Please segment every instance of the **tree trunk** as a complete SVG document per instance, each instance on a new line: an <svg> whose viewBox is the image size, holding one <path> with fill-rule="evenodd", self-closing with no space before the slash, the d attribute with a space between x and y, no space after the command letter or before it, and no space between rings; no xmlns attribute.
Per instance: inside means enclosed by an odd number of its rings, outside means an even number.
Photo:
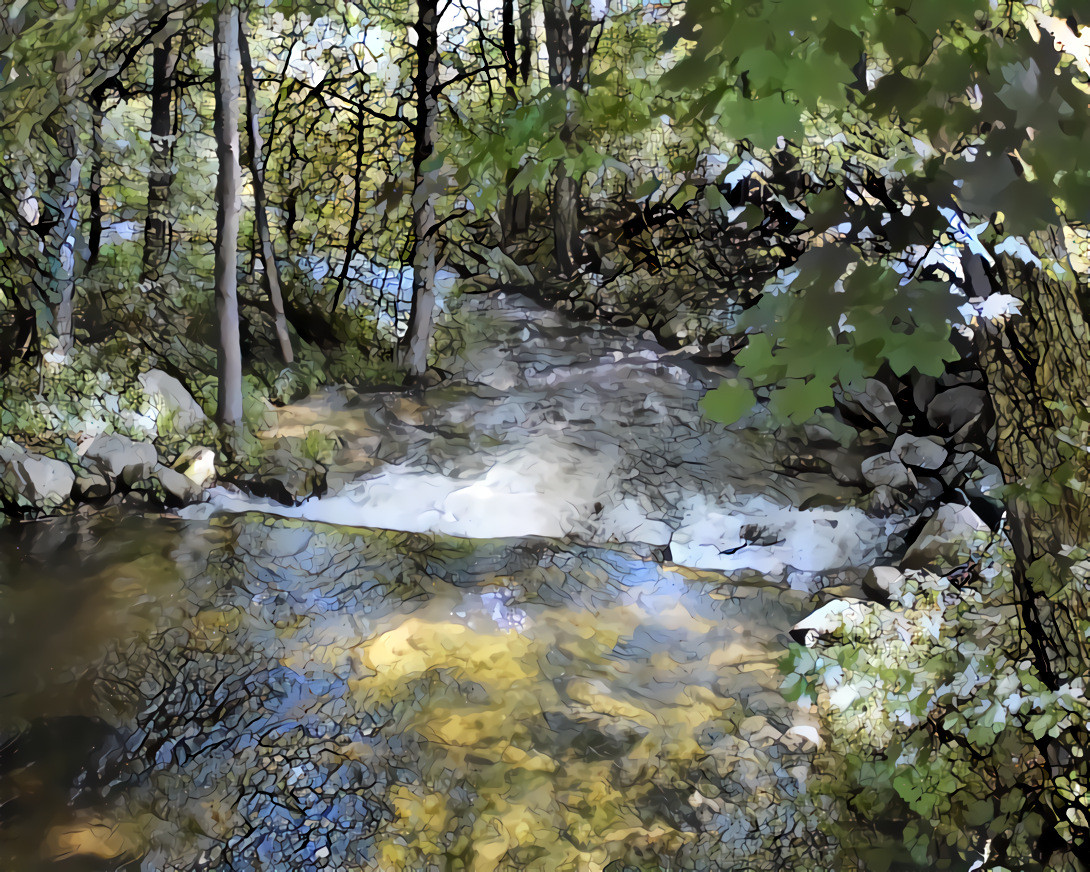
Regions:
<svg viewBox="0 0 1090 872"><path fill-rule="evenodd" d="M1047 689L1054 690L1086 672L1090 660L1086 636L1090 599L1084 583L1071 572L1070 547L1086 547L1090 524L1085 486L1090 482L1090 458L1082 447L1090 441L1090 416L1086 405L1090 390L1090 335L1079 300L1087 290L1079 287L1069 264L1067 280L1058 279L1003 255L994 272L994 284L1022 301L1021 312L1000 326L988 325L977 334L996 424L996 454L1006 482L1017 489L1006 500L1008 530L1015 558L1012 570L1015 596L1025 647L1021 654ZM1056 777L1086 777L1086 763L1072 758L1072 750L1090 740L1084 728L1073 728L1078 735L1044 736L1036 743L1050 786L1031 800L1031 809L1042 816L1046 828L1038 846L1044 854L1066 841L1057 835L1057 825L1068 830L1067 850L1090 870L1090 828L1083 824L1090 810L1080 798L1054 786ZM1033 240L1042 255L1056 261L1067 261L1059 233L1054 230Z"/></svg>
<svg viewBox="0 0 1090 872"><path fill-rule="evenodd" d="M82 167L79 139L79 122L76 98L80 72L77 53L60 50L54 56L54 70L60 102L54 118L48 126L57 143L61 159L50 175L49 233L46 239L46 249L50 267L49 300L52 311L55 346L53 350L60 360L66 359L74 346L73 320L75 285L77 270L77 241L80 235L78 200ZM75 10L75 0L64 0L67 11Z"/></svg>
<svg viewBox="0 0 1090 872"><path fill-rule="evenodd" d="M996 422L996 457L1008 483L1025 485L1030 492L1012 496L1007 503L1007 518L1017 563L1023 619L1035 665L1046 684L1057 685L1085 672L1090 649L1076 624L1090 614L1074 586L1064 587L1067 563L1062 554L1065 547L1086 545L1090 526L1086 495L1068 484L1090 480L1090 459L1076 447L1087 434L1087 398L1090 394L1090 337L1080 304L1080 290L1074 280L1062 281L1004 255L999 261L995 281L1022 302L1021 312L999 327L989 327L981 351ZM1055 233L1036 240L1045 256L1065 261L1062 242Z"/></svg>
<svg viewBox="0 0 1090 872"><path fill-rule="evenodd" d="M293 353L285 315L279 273L271 240L266 208L263 143L260 130L260 116L249 48L244 24L240 19L239 28L239 48L246 92L248 127L248 156L252 179L256 228L268 294L281 357L285 364L293 363Z"/></svg>
<svg viewBox="0 0 1090 872"><path fill-rule="evenodd" d="M92 117L92 144L89 189L89 223L87 268L96 264L100 251L103 214L102 191L102 147L103 143L102 126L104 114L101 97L96 97L91 105Z"/></svg>
<svg viewBox="0 0 1090 872"><path fill-rule="evenodd" d="M532 16L530 0L523 0L520 10L518 38L516 40L515 17L515 7L517 0L503 0L501 33L504 64L506 98L510 109L516 107L520 101L519 88L528 85L530 73ZM501 220L504 247L508 248L513 242L515 237L529 228L531 202L528 186L516 192L513 186L519 170L513 167L506 172L504 202Z"/></svg>
<svg viewBox="0 0 1090 872"><path fill-rule="evenodd" d="M148 281L159 281L170 256L171 221L169 213L170 190L174 179L172 150L173 116L173 80L176 57L172 49L172 41L169 36L154 47L152 63L150 134L151 157L148 184L147 216L145 220L142 279Z"/></svg>
<svg viewBox="0 0 1090 872"><path fill-rule="evenodd" d="M363 179L366 124L363 103L358 103L356 112L355 164L353 198L345 246L345 255L338 278L332 307L330 312L331 316L340 305L351 264L358 250L357 229L362 212L363 194ZM294 198L292 204L294 208Z"/></svg>
<svg viewBox="0 0 1090 872"><path fill-rule="evenodd" d="M214 23L214 69L215 91L214 130L217 145L218 173L216 189L217 221L214 268L216 303L219 326L218 362L218 397L217 420L227 427L238 427L242 421L242 382L237 285L237 248L240 211L241 172L239 158L239 24L238 11L229 0L220 0Z"/></svg>
<svg viewBox="0 0 1090 872"><path fill-rule="evenodd" d="M585 94L590 61L589 36L595 23L584 17L584 4L578 0L544 0L545 39L549 62L549 78L551 87L564 90L566 103L565 116L559 135L569 156L575 156L580 150L576 96ZM583 258L581 238L581 205L582 175L573 175L565 159L561 159L555 168L552 204L556 268L561 277L568 278L575 274Z"/></svg>
<svg viewBox="0 0 1090 872"><path fill-rule="evenodd" d="M437 129L439 85L437 26L438 22L438 0L418 0L418 16L414 28L416 36L416 66L414 81L417 114L414 126L413 170L414 176L411 266L413 270L413 290L409 324L402 342L402 363L408 369L408 382L418 382L426 372L434 316L437 249L437 230L436 211L441 181L441 169L434 160Z"/></svg>

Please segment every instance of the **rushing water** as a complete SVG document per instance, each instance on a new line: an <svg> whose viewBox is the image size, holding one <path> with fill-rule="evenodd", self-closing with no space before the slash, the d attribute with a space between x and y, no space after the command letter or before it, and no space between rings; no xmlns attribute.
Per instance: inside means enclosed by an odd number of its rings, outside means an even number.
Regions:
<svg viewBox="0 0 1090 872"><path fill-rule="evenodd" d="M465 306L449 328L452 384L417 403L403 397L329 392L283 412L270 440L320 429L338 446L329 472L341 481L329 496L286 508L224 491L182 519L103 513L16 526L0 532L0 657L0 731L11 738L0 754L0 867L13 869L272 870L676 870L821 868L823 847L805 784L818 733L810 711L782 699L777 662L815 584L880 554L888 524L846 504L851 492L832 481L790 479L775 470L776 447L758 426L730 434L702 420L696 403L715 375L676 361L637 332L571 325L524 302ZM750 523L762 528L749 547L735 548ZM817 492L828 504L802 507Z"/></svg>

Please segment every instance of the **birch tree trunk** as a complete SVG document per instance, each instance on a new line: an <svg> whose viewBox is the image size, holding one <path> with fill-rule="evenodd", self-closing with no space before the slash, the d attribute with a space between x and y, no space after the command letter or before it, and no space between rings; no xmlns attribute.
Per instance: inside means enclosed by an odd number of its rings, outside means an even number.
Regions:
<svg viewBox="0 0 1090 872"><path fill-rule="evenodd" d="M435 159L435 146L437 131L439 84L438 27L438 0L418 0L418 16L413 28L416 35L416 68L414 76L414 87L417 113L414 128L413 170L414 175L411 266L413 270L412 298L408 329L402 341L402 362L408 371L408 383L418 382L426 372L434 317L437 246L436 232L437 228L436 209L442 183L441 170Z"/></svg>
<svg viewBox="0 0 1090 872"><path fill-rule="evenodd" d="M62 159L50 174L49 232L45 243L50 272L48 295L53 318L54 352L61 362L69 356L74 344L74 300L77 269L77 241L80 235L79 192L82 167L79 137L79 114L77 102L77 91L80 78L79 56L78 52L61 49L54 55L54 69L60 103L50 127ZM65 0L64 6L70 12L76 9L76 0Z"/></svg>
<svg viewBox="0 0 1090 872"><path fill-rule="evenodd" d="M267 215L264 179L264 146L260 130L260 115L249 47L244 22L239 20L239 49L246 94L248 141L248 161L251 172L256 226L266 285L281 357L285 364L293 363L293 352L288 331L278 268L271 239Z"/></svg>
<svg viewBox="0 0 1090 872"><path fill-rule="evenodd" d="M242 380L237 285L237 247L240 212L241 171L239 157L239 18L237 9L230 0L221 0L214 20L214 73L215 89L214 132L217 145L218 171L216 190L217 215L214 271L216 303L219 328L218 361L218 394L217 421L227 427L238 427L242 421Z"/></svg>

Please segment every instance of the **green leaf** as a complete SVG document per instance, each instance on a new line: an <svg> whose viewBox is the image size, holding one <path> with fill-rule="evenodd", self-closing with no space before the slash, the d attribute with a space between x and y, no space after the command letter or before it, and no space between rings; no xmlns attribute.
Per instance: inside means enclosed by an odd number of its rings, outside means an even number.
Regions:
<svg viewBox="0 0 1090 872"><path fill-rule="evenodd" d="M725 425L734 424L754 408L756 400L751 389L735 380L726 380L704 395L700 404L705 414L711 419Z"/></svg>

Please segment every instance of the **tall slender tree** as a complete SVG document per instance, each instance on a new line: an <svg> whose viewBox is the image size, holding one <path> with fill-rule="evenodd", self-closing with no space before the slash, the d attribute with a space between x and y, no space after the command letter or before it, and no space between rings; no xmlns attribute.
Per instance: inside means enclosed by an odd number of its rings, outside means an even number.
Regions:
<svg viewBox="0 0 1090 872"><path fill-rule="evenodd" d="M414 74L414 96L417 114L414 124L412 219L412 299L408 329L402 341L402 361L407 370L409 382L419 381L426 371L434 317L437 262L437 204L442 185L440 163L437 159L438 98L440 93L438 31L439 13L438 0L417 0L417 16L412 28L416 38L416 66Z"/></svg>
<svg viewBox="0 0 1090 872"><path fill-rule="evenodd" d="M80 67L81 53L65 41L54 53L53 68L56 84L58 108L48 120L47 132L54 141L59 160L49 169L45 221L49 229L46 240L50 272L48 295L53 318L54 352L62 359L66 359L74 346L74 302L79 253L77 242L80 236L79 198L82 161L79 131L81 111L78 98L81 71ZM63 0L63 8L76 24L77 0Z"/></svg>
<svg viewBox="0 0 1090 872"><path fill-rule="evenodd" d="M566 278L574 275L582 260L581 221L583 174L571 168L572 159L582 150L579 134L579 101L587 92L589 71L594 47L592 39L596 30L601 27L605 17L595 18L589 6L589 0L544 0L544 34L548 58L548 72L550 86L563 94L564 116L559 135L568 155L557 161L553 176L552 217L556 268L559 275Z"/></svg>
<svg viewBox="0 0 1090 872"><path fill-rule="evenodd" d="M226 427L238 427L241 423L243 414L241 355L237 290L237 246L241 205L241 174L238 131L240 95L239 68L239 12L232 0L220 0L215 14L213 39L215 95L214 126L218 163L216 194L217 214L214 271L216 303L219 330L218 353L218 393L217 420Z"/></svg>
<svg viewBox="0 0 1090 872"><path fill-rule="evenodd" d="M149 130L151 151L151 163L148 178L147 214L145 224L142 277L146 280L158 280L170 254L170 230L169 199L174 177L172 154L174 75L176 56L174 43L168 30L163 38L154 45L152 58L151 109Z"/></svg>
<svg viewBox="0 0 1090 872"><path fill-rule="evenodd" d="M509 109L517 106L521 98L520 91L528 86L531 72L532 44L532 0L503 0L501 15L501 42L503 58L505 96ZM526 231L529 227L531 203L529 187L524 187L519 191L515 191L515 181L519 170L513 166L506 175L501 227L504 245L509 245L515 236ZM519 10L519 25L516 31L515 17L516 5Z"/></svg>
<svg viewBox="0 0 1090 872"><path fill-rule="evenodd" d="M239 26L239 48L246 94L248 142L247 160L251 173L254 204L254 216L260 252L264 270L264 277L281 357L285 364L291 364L294 358L284 308L279 272L271 239L266 207L264 146L261 131L261 119L245 23L240 17Z"/></svg>

